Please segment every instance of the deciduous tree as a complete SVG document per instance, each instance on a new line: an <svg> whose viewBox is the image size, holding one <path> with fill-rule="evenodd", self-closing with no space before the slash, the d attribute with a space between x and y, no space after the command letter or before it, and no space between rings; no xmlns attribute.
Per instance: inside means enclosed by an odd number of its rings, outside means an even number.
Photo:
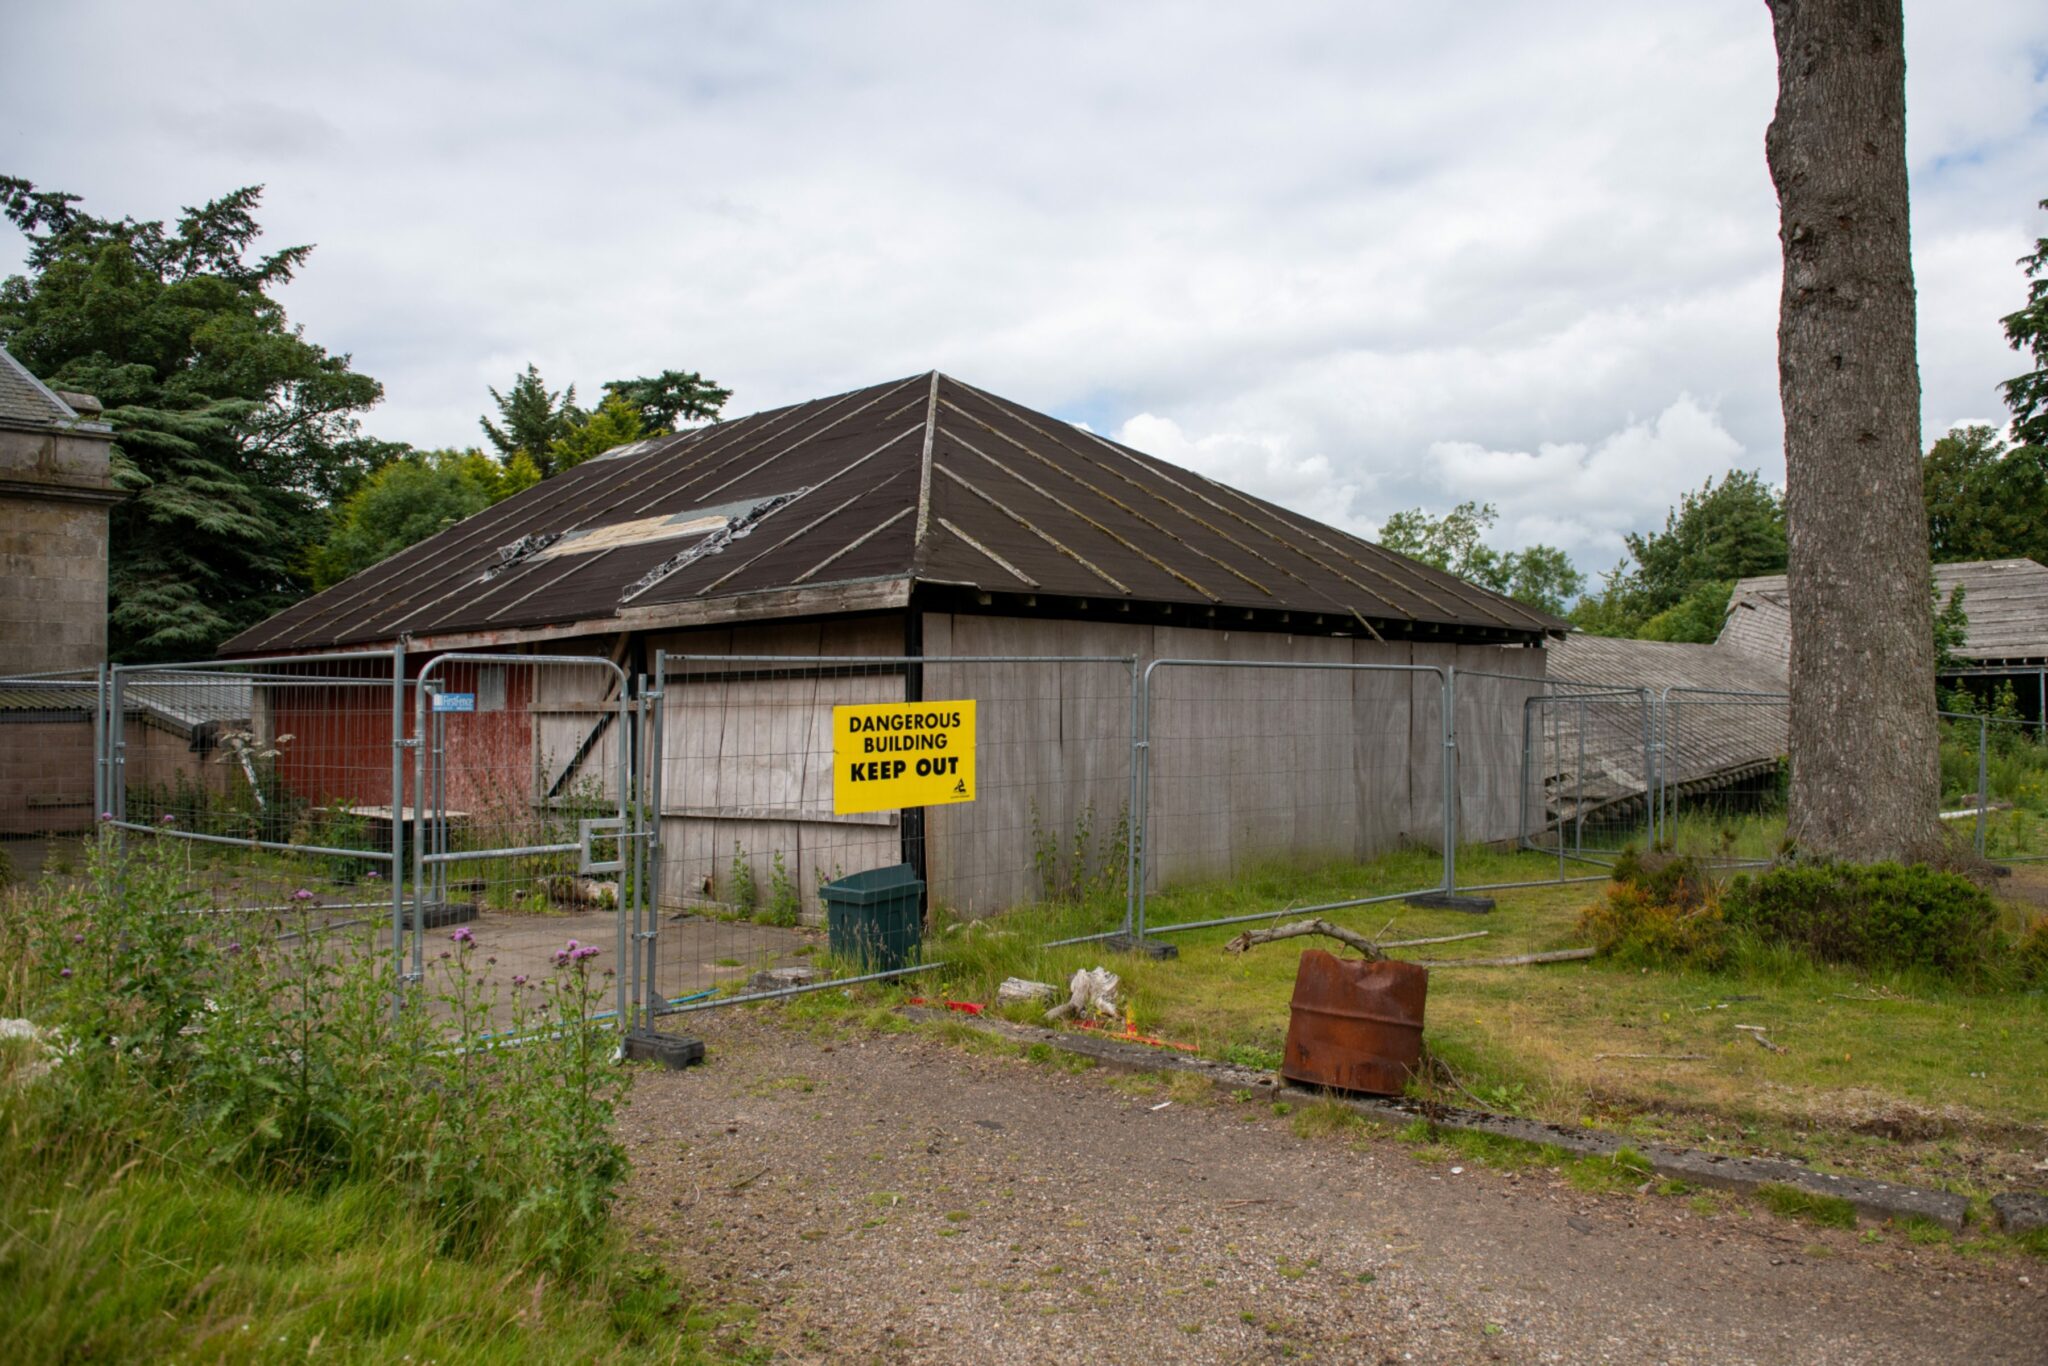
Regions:
<svg viewBox="0 0 2048 1366"><path fill-rule="evenodd" d="M1934 563L2024 557L2048 564L2048 447L2008 445L1996 430L1984 424L1953 429L1933 445L1922 466L1930 550Z"/></svg>
<svg viewBox="0 0 2048 1366"><path fill-rule="evenodd" d="M330 534L309 553L308 565L313 588L324 589L445 528L539 481L539 471L521 451L503 463L478 450L410 452L375 471L335 509Z"/></svg>
<svg viewBox="0 0 2048 1366"><path fill-rule="evenodd" d="M1561 550L1540 544L1507 553L1484 544L1483 537L1498 519L1496 507L1466 500L1439 518L1419 508L1394 513L1380 529L1381 545L1552 614L1563 615L1569 602L1583 590L1584 579Z"/></svg>

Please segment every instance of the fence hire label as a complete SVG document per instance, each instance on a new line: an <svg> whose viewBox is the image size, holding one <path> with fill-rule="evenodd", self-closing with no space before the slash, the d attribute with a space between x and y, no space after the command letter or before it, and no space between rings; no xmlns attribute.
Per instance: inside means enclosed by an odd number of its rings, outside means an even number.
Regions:
<svg viewBox="0 0 2048 1366"><path fill-rule="evenodd" d="M967 700L937 702L834 706L833 810L838 815L974 801L975 793L976 702Z"/></svg>
<svg viewBox="0 0 2048 1366"><path fill-rule="evenodd" d="M453 712L470 713L476 710L474 693L459 693L445 692L432 694L432 711L439 713L449 713Z"/></svg>

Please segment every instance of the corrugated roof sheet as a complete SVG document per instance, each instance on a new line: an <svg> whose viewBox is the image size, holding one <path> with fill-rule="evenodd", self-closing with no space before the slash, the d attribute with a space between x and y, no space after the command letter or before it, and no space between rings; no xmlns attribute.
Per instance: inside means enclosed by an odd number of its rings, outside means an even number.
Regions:
<svg viewBox="0 0 2048 1366"><path fill-rule="evenodd" d="M247 723L252 711L252 682L248 678L222 674L182 675L167 673L125 681L122 691L123 713L148 718L177 733L189 735L194 728L209 721L224 724ZM95 679L0 678L0 716L64 717L88 721L98 705L99 685Z"/></svg>
<svg viewBox="0 0 2048 1366"><path fill-rule="evenodd" d="M1942 564L1934 566L1935 586L1944 603L1956 586L1964 589L1963 606L1969 620L1965 643L1955 652L1965 659L1983 662L2033 661L2048 658L2048 568L2027 558ZM1790 625L1787 575L1781 574L1740 579L1731 597L1730 613L1721 641L1747 654L1790 661Z"/></svg>
<svg viewBox="0 0 2048 1366"><path fill-rule="evenodd" d="M984 591L1311 613L1361 619L1380 629L1429 625L1525 635L1564 630L1557 619L1178 467L934 372L623 447L550 479L299 604L230 641L222 653L242 655L586 623L631 613L621 624L649 624L669 609L750 594L884 580L970 586ZM647 519L686 519L715 508L727 515L708 536L666 536Z"/></svg>

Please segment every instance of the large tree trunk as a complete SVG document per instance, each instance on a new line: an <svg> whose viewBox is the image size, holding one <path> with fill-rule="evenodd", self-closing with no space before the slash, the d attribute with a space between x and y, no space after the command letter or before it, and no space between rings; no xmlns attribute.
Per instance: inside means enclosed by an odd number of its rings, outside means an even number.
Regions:
<svg viewBox="0 0 2048 1366"><path fill-rule="evenodd" d="M1801 856L1863 861L1928 858L1940 849L1929 559L1920 467L1920 420L1905 151L1903 15L1900 0L1770 0L1779 62L1779 101L1767 137L1767 157L1780 202L1783 261L1779 355L1786 460L1791 625L1790 836Z"/></svg>

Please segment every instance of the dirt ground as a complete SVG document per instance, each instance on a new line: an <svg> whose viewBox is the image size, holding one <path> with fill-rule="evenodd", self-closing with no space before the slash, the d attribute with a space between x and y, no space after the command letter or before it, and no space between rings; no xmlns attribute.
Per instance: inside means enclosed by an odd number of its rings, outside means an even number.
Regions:
<svg viewBox="0 0 2048 1366"><path fill-rule="evenodd" d="M1301 1138L1266 1106L1183 1092L1172 1104L1110 1071L1082 1073L972 1051L922 1034L805 1031L773 1011L733 1010L698 1017L710 1060L692 1071L643 1075L620 1125L635 1166L624 1209L630 1225L712 1307L750 1306L759 1312L735 1335L781 1359L904 1362L1098 1361L1919 1362L2042 1362L2048 1341L2048 1267L2024 1257L1977 1258L1884 1233L1881 1243L1778 1219L1742 1205L1702 1214L1677 1197L1584 1194L1553 1177L1422 1162L1393 1139Z"/></svg>

